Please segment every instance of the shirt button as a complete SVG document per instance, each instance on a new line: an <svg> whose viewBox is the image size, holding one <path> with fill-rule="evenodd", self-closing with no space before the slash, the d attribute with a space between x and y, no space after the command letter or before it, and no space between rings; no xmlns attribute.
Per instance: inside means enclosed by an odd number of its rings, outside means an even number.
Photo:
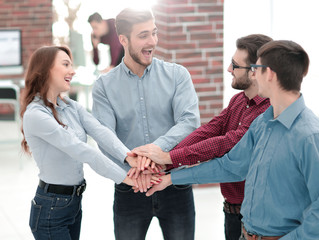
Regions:
<svg viewBox="0 0 319 240"><path fill-rule="evenodd" d="M143 97L141 97L140 100L143 100Z"/></svg>
<svg viewBox="0 0 319 240"><path fill-rule="evenodd" d="M179 167L180 166L183 164L179 163Z"/></svg>
<svg viewBox="0 0 319 240"><path fill-rule="evenodd" d="M240 127L241 123L240 121L238 125L239 125Z"/></svg>
<svg viewBox="0 0 319 240"><path fill-rule="evenodd" d="M247 105L246 108L249 108L249 105Z"/></svg>
<svg viewBox="0 0 319 240"><path fill-rule="evenodd" d="M143 116L144 120L146 117L147 116Z"/></svg>
<svg viewBox="0 0 319 240"><path fill-rule="evenodd" d="M148 136L148 134L145 134L145 136Z"/></svg>
<svg viewBox="0 0 319 240"><path fill-rule="evenodd" d="M200 161L197 162L200 163Z"/></svg>

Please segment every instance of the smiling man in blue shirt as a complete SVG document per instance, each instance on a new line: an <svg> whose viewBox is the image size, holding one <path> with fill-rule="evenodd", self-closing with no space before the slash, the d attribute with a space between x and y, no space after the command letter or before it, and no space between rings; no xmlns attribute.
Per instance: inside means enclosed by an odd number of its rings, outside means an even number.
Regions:
<svg viewBox="0 0 319 240"><path fill-rule="evenodd" d="M220 158L186 169L174 172L168 175L164 176L161 184L152 188L146 195L151 195L156 191L161 190L171 184L182 184L239 181L246 179L245 190L245 195L241 210L243 225L243 234L242 239L266 239L270 240L279 239L286 240L309 239L313 240L319 238L319 189L318 185L319 159L319 120L310 109L305 106L304 99L300 92L301 81L308 71L309 61L307 53L297 44L291 41L273 41L264 45L258 52L258 59L256 65L251 65L259 87L258 94L263 97L269 97L271 106L252 123L249 129L238 144L227 154Z"/></svg>

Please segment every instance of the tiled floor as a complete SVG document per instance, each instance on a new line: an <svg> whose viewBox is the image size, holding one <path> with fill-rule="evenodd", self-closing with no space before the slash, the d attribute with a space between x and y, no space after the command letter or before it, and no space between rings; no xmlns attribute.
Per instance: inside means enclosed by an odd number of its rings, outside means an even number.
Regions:
<svg viewBox="0 0 319 240"><path fill-rule="evenodd" d="M29 240L33 238L28 226L29 209L31 200L33 196L38 182L37 173L37 169L33 160L21 153L19 142L20 137L17 125L13 122L9 121L0 121L0 227L0 240ZM113 182L100 176L95 173L87 166L85 166L85 176L88 183L88 186L83 199L83 216L81 236L81 240L93 240L105 239L110 240L114 239L113 232L113 216L112 212L113 196ZM195 188L194 190L196 213L196 240L209 240L207 239L219 240L224 239L223 230L222 196L218 187L211 187L207 188ZM163 239L158 223L157 219L153 219L146 240L159 240Z"/></svg>

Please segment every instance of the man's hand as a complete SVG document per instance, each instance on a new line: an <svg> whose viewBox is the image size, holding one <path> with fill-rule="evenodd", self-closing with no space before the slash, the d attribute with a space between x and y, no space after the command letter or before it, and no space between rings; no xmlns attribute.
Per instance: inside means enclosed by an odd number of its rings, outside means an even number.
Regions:
<svg viewBox="0 0 319 240"><path fill-rule="evenodd" d="M148 145L141 146L133 149L132 152L140 156L139 162L140 169L143 170L149 166L151 162L152 161L161 165L168 164L172 164L172 162L170 156L168 152L164 152L160 147L154 144L146 144Z"/></svg>
<svg viewBox="0 0 319 240"><path fill-rule="evenodd" d="M160 181L160 183L156 185L153 185L151 189L146 192L146 196L150 196L154 194L155 192L163 190L167 187L172 184L171 177L171 175L169 174L161 177L162 181Z"/></svg>
<svg viewBox="0 0 319 240"><path fill-rule="evenodd" d="M127 184L132 186L135 193L138 192L142 192L140 193L146 192L149 188L155 184L159 184L162 180L161 177L162 177L164 173L157 174L153 174L149 172L147 173L139 172L139 174L137 178L133 177L129 177L129 175L125 178L123 182ZM131 170L133 169L132 167Z"/></svg>
<svg viewBox="0 0 319 240"><path fill-rule="evenodd" d="M128 155L125 159L128 164L132 167L138 167L138 157L135 155L134 155L127 153Z"/></svg>
<svg viewBox="0 0 319 240"><path fill-rule="evenodd" d="M162 170L165 169L165 165L163 165L157 164L150 159L146 157L142 156L140 156L132 152L128 152L127 154L126 161L130 162L133 159L130 157L133 157L135 162L136 158L134 157L137 157L137 163L134 162L130 163L129 163L131 167L136 167L138 171L144 171L147 169L152 173L158 173Z"/></svg>

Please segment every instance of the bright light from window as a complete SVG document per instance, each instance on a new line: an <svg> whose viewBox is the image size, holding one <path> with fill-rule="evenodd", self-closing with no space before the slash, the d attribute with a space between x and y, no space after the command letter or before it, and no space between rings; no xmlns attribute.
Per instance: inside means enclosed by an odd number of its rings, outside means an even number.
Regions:
<svg viewBox="0 0 319 240"><path fill-rule="evenodd" d="M91 0L82 0L80 12L84 15L88 16L95 12L99 12L103 18L113 18L123 9L127 7L142 8L150 8L154 5L156 4L157 0L115 0L111 1Z"/></svg>

